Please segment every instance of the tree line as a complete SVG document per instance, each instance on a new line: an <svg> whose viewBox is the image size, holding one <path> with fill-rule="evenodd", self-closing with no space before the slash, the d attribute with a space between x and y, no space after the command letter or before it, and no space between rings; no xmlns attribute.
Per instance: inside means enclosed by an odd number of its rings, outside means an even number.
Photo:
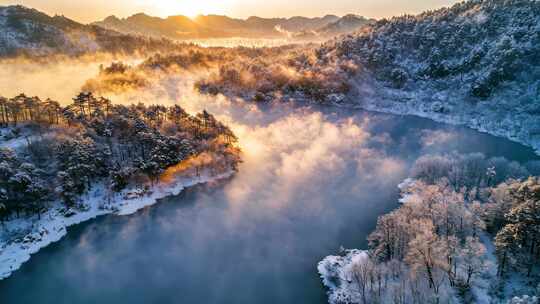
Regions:
<svg viewBox="0 0 540 304"><path fill-rule="evenodd" d="M21 212L38 215L48 207L48 202L60 199L69 207L76 207L79 198L97 182L104 182L106 191L119 192L130 184L155 183L166 169L201 153L211 153L218 165L235 169L239 161L236 135L231 130L206 111L191 116L179 105L169 106L136 104L127 106L114 104L109 100L83 91L74 98L72 103L64 107L51 100L42 101L37 97L28 97L22 94L12 98L1 98L0 105L4 137L3 141L16 146L0 147L0 219L5 219L13 215L19 216Z"/></svg>

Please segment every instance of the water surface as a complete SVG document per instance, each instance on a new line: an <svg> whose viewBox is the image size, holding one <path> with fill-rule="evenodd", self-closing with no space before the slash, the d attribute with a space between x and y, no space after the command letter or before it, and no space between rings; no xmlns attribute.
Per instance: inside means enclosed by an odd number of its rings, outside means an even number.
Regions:
<svg viewBox="0 0 540 304"><path fill-rule="evenodd" d="M509 141L466 129L439 124L419 118L378 114L342 109L283 106L260 108L238 103L202 103L190 107L206 108L228 122L239 136L244 153L244 161L237 175L228 180L189 189L179 196L168 198L131 216L107 216L70 228L67 237L36 254L8 279L0 282L0 303L7 303L242 303L326 303L325 293L316 271L316 265L324 256L335 253L341 248L365 248L367 235L373 230L378 216L396 208L398 193L396 185L407 176L410 166L420 155L442 151L481 152L489 156L502 156L522 162L536 158L531 150Z"/></svg>

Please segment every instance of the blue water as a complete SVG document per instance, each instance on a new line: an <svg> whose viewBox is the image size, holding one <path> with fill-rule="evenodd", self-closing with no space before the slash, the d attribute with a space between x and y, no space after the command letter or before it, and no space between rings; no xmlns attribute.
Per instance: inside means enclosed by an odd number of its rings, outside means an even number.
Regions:
<svg viewBox="0 0 540 304"><path fill-rule="evenodd" d="M365 248L367 235L373 230L378 216L396 208L398 195L396 185L406 177L413 162L423 154L450 151L464 153L481 152L489 156L501 156L524 163L537 158L530 149L508 141L463 128L434 123L426 119L322 108L293 108L285 110L268 109L257 112L212 108L221 118L227 118L239 136L245 153L244 160L237 175L226 181L195 187L130 216L105 216L71 228L64 239L40 251L9 278L0 282L0 303L181 303L185 304L212 303L326 303L325 292L316 272L316 265L324 256L335 253L341 248Z"/></svg>

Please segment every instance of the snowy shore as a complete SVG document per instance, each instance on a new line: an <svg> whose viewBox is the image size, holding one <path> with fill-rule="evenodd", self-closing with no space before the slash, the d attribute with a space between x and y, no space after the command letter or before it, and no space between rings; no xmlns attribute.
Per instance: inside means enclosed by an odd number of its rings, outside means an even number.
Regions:
<svg viewBox="0 0 540 304"><path fill-rule="evenodd" d="M327 289L328 303L332 304L345 303L362 303L362 297L354 277L354 272L353 268L367 260L368 254L366 250L351 249L349 250L344 250L341 255L331 255L326 257L318 263L317 269L323 284ZM496 260L493 250L493 245L486 235L482 235L482 242L489 246L486 256L486 259L489 266L482 278L470 289L473 295L477 304L486 304L495 303L488 293L491 287L490 282L496 275ZM389 281L389 285L396 284ZM460 301L456 300L457 304Z"/></svg>
<svg viewBox="0 0 540 304"><path fill-rule="evenodd" d="M317 269L323 284L327 291L328 303L332 304L347 303L370 303L368 294L366 301L367 287L370 283L366 283L369 278L384 277L384 290L379 292L378 299L379 303L392 303L397 295L402 296L405 284L409 284L403 274L411 278L409 270L403 271L412 267L402 260L400 264L377 264L369 254L368 250L352 249L340 249L339 254L324 257L317 265ZM497 276L498 262L493 241L493 237L484 231L479 231L478 235L479 241L484 249L474 251L480 253L480 259L482 263L481 271L475 274L474 279L468 287L470 292L465 303L488 304L516 304L520 303L535 304L539 303L540 286L531 285L531 279L515 271L501 282ZM401 192L399 203L416 205L423 200L422 195L409 190L417 180L408 178L398 185ZM451 288L447 290L447 303L463 303L464 298L459 297L455 290ZM377 284L371 281L371 288L377 289ZM456 266L455 274L458 274L461 266ZM380 275L386 271L386 275Z"/></svg>
<svg viewBox="0 0 540 304"><path fill-rule="evenodd" d="M432 88L419 88L418 90L406 91L388 88L367 76L365 76L355 82L353 93L334 104L338 106L358 108L369 111L400 115L410 115L430 119L434 121L454 125L461 125L481 132L500 137L525 145L534 149L536 153L540 155L540 123L539 114L532 107L531 101L527 102L519 98L518 89L502 91L498 96L482 101L464 99L465 93L458 89L454 90L438 91Z"/></svg>
<svg viewBox="0 0 540 304"><path fill-rule="evenodd" d="M328 290L328 303L361 303L361 298L356 286L351 276L352 272L352 268L355 264L360 263L367 258L367 251L355 249L344 251L344 255L338 256L331 255L326 257L318 263L317 268L323 284Z"/></svg>
<svg viewBox="0 0 540 304"><path fill-rule="evenodd" d="M143 208L154 204L160 199L170 196L177 195L187 188L195 185L228 178L235 173L231 170L214 176L208 172L204 172L198 176L192 177L177 177L165 184L159 183L152 187L146 192L133 188L127 189L117 194L112 198L108 198L102 186L96 186L80 200L83 208L75 210L71 209L66 211L60 202L54 203L48 211L41 215L39 219L35 216L30 219L23 217L5 222L0 233L0 280L7 278L23 264L30 259L31 255L52 243L60 240L67 232L66 228L106 214L127 215L132 214Z"/></svg>

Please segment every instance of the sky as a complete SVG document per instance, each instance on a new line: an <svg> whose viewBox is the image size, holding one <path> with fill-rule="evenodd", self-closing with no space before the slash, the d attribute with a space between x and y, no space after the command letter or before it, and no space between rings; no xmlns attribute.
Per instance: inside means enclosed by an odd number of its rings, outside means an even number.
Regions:
<svg viewBox="0 0 540 304"><path fill-rule="evenodd" d="M60 14L83 23L87 23L103 19L111 14L120 17L126 17L136 13L143 12L150 15L164 17L172 15L185 15L191 17L201 14L213 14L226 15L237 18L246 18L250 16L271 17L277 17L304 16L308 17L321 16L328 14L335 14L340 16L351 13L373 18L389 17L406 13L415 14L425 10L438 8L460 2L456 0L314 0L274 0L270 1L250 0L149 0L85 0L81 1L65 0L0 0L0 5L20 4L40 10L50 14Z"/></svg>

